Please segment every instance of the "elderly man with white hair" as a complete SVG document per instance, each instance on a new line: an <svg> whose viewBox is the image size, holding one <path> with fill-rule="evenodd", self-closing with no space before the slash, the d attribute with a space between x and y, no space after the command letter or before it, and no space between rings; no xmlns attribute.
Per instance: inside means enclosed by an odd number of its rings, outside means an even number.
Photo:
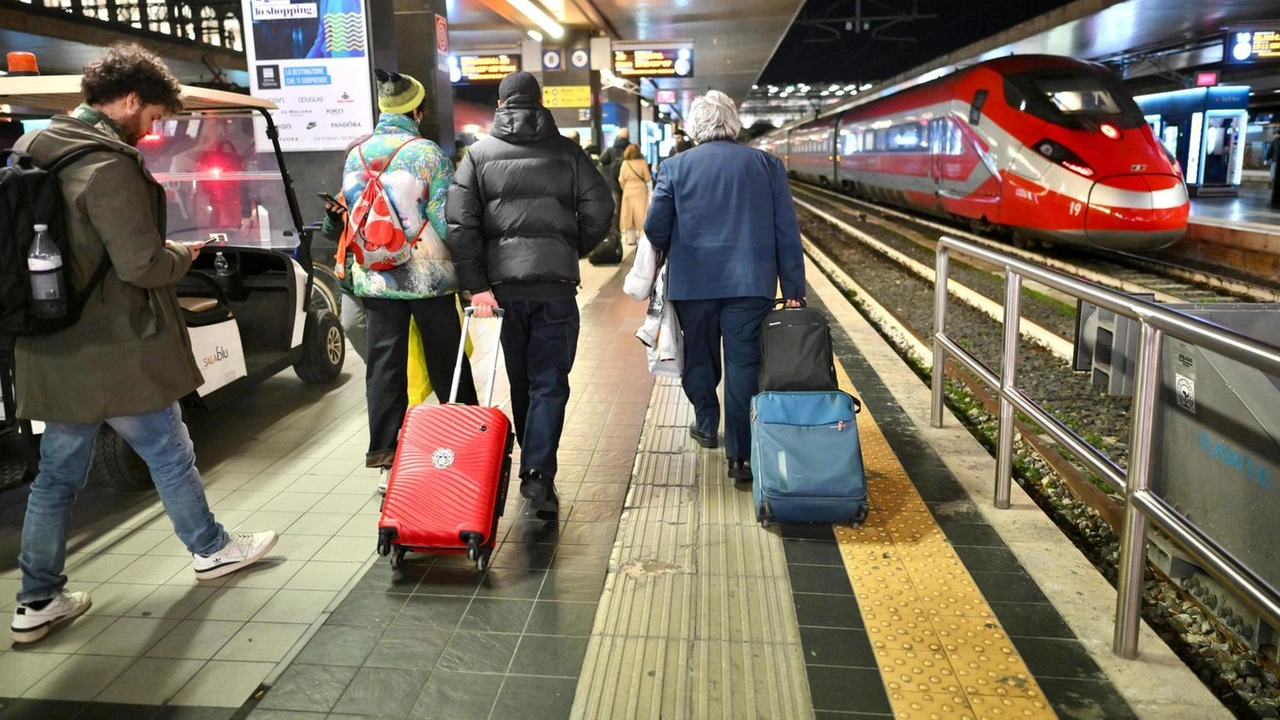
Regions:
<svg viewBox="0 0 1280 720"><path fill-rule="evenodd" d="M787 306L796 307L804 297L805 282L802 249L794 206L783 166L774 156L735 142L741 126L734 103L725 93L710 91L692 102L687 123L689 134L699 145L662 163L644 229L650 242L669 257L668 297L673 303L684 334L683 390L695 408L695 423L689 428L691 437L704 448L717 448L720 407L717 391L722 372L720 349L723 341L725 389L725 444L729 479L751 482L749 402L758 389L761 322L773 304L779 282Z"/></svg>

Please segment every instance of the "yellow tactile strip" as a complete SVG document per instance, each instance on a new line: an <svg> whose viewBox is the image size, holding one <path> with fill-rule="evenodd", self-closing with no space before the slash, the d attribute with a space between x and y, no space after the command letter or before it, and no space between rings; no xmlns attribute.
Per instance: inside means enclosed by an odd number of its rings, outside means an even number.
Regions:
<svg viewBox="0 0 1280 720"><path fill-rule="evenodd" d="M870 512L862 527L835 525L835 534L895 716L901 720L983 718L1055 718L1054 711L956 553L941 531L868 409L864 407L858 421L869 488ZM843 368L837 367L841 388L857 394Z"/></svg>

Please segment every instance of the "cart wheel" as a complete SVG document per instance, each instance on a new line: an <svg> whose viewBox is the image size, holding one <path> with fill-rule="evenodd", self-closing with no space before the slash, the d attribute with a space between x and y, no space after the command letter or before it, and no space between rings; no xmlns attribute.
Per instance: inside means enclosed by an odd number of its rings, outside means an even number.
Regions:
<svg viewBox="0 0 1280 720"><path fill-rule="evenodd" d="M390 556L390 564L392 568L399 568L403 563L405 557L406 551L403 546L397 546L392 552Z"/></svg>
<svg viewBox="0 0 1280 720"><path fill-rule="evenodd" d="M336 380L342 369L345 357L345 340L340 321L331 312L311 310L307 312L305 321L302 346L304 355L294 366L295 373L305 382L312 384L328 383Z"/></svg>
<svg viewBox="0 0 1280 720"><path fill-rule="evenodd" d="M487 548L478 552L475 560L475 564L478 571L482 572L486 570L489 565L490 558L492 550Z"/></svg>
<svg viewBox="0 0 1280 720"><path fill-rule="evenodd" d="M380 537L377 543L377 554L382 557L388 556L390 552L390 542L385 538Z"/></svg>

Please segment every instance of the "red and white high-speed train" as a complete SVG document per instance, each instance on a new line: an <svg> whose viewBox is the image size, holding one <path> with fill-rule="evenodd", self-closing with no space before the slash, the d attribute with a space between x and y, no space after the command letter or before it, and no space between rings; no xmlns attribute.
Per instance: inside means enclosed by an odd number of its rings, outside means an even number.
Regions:
<svg viewBox="0 0 1280 720"><path fill-rule="evenodd" d="M1189 212L1188 195L1176 162L1157 141L1130 94L1104 66L1064 57L1026 54L987 61L910 89L755 140L754 145L783 158L791 177L969 222L978 227L997 227L1012 234L1015 240L1035 239L1051 243L1121 250L1153 250L1172 244L1185 233Z"/></svg>

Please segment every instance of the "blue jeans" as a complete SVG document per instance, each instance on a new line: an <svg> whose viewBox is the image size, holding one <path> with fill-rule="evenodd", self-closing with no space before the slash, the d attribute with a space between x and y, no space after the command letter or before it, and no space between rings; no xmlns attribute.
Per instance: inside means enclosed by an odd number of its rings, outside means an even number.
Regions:
<svg viewBox="0 0 1280 720"><path fill-rule="evenodd" d="M22 591L16 596L19 602L31 602L56 597L66 584L65 565L67 535L72 505L85 483L91 461L95 437L102 422L82 424L47 423L41 442L41 459L38 475L32 483L23 528L19 564L23 574ZM218 551L229 538L209 509L190 436L182 420L178 402L163 409L131 416L109 418L105 421L139 454L149 467L160 498L180 540L194 554L207 555Z"/></svg>
<svg viewBox="0 0 1280 720"><path fill-rule="evenodd" d="M773 299L760 297L673 301L683 333L684 366L682 374L682 386L695 411L696 424L701 433L716 434L719 425L720 407L717 390L721 377L721 344L723 340L725 374L725 448L727 457L749 458L751 453L749 416L751 399L758 391L759 366L761 361L760 332L763 319L773 305Z"/></svg>
<svg viewBox="0 0 1280 720"><path fill-rule="evenodd" d="M500 305L505 311L501 342L510 388L517 440L521 449L520 477L524 477L530 470L537 470L553 480L558 470L557 453L570 392L568 377L574 362L580 327L580 314L575 299L571 298L547 301L501 301Z"/></svg>

